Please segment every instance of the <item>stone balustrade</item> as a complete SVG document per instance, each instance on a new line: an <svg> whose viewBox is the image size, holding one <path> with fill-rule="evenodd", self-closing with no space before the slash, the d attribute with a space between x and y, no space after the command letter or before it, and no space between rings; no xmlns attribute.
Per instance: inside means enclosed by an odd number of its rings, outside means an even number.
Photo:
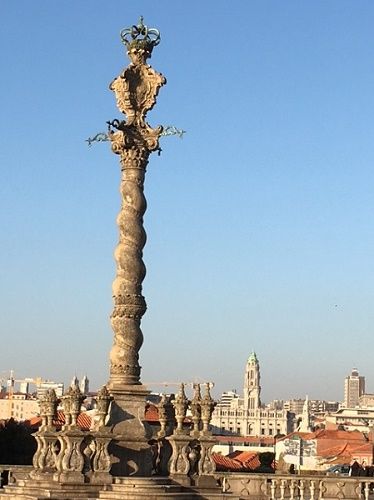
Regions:
<svg viewBox="0 0 374 500"><path fill-rule="evenodd" d="M220 485L223 493L227 493L230 497L235 498L257 500L335 500L339 499L346 500L374 500L374 493L370 491L371 478L331 476L299 476L263 474L215 473L214 476ZM21 483L29 474L32 467L4 465L0 467L0 472L6 471L9 475L9 484Z"/></svg>
<svg viewBox="0 0 374 500"><path fill-rule="evenodd" d="M374 485L372 478L332 476L299 476L264 474L216 473L215 476L221 485L223 493L231 493L234 497L238 496L242 499L265 500L265 499L276 500L335 500L339 499L352 500L360 499L365 500L369 500L374 499L374 494L371 490L370 485Z"/></svg>
<svg viewBox="0 0 374 500"><path fill-rule="evenodd" d="M104 424L111 398L105 385L97 394L97 417L94 427L89 431L83 431L78 424L78 417L81 412L81 407L84 397L78 387L70 387L67 392L62 398L65 420L61 430L57 430L54 424L58 401L54 390L49 390L46 395L41 401L41 414L42 424L39 430L34 434L37 444L37 449L33 458L33 470L30 476L35 480L48 480L60 483L109 483L113 480L109 474L111 463L108 447L112 437Z"/></svg>

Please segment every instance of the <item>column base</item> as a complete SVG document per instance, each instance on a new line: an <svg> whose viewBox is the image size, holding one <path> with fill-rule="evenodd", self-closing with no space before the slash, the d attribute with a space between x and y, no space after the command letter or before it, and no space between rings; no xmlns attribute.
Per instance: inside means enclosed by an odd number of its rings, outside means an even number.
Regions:
<svg viewBox="0 0 374 500"><path fill-rule="evenodd" d="M105 426L111 428L112 441L108 449L112 462L111 474L114 476L150 476L152 471L152 452L148 442L152 437L152 430L149 425L145 421L145 415L146 397L150 392L146 387L141 384L137 385L129 385L116 383L112 381L109 384L109 390L113 398L109 412L109 418Z"/></svg>

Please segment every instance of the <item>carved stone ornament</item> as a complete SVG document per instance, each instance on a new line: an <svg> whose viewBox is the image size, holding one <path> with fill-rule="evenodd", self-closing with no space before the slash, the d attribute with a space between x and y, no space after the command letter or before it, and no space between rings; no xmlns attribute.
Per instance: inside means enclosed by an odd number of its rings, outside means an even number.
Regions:
<svg viewBox="0 0 374 500"><path fill-rule="evenodd" d="M160 423L160 429L157 434L159 438L165 437L166 433L165 428L166 430L167 418L167 410L168 400L165 394L162 394L159 403L156 405L158 410L158 419Z"/></svg>
<svg viewBox="0 0 374 500"><path fill-rule="evenodd" d="M216 439L212 438L206 438L208 439L201 438L199 441L201 448L201 452L199 461L198 466L198 475L207 475L215 473L215 463L212 457L212 448L216 443Z"/></svg>
<svg viewBox="0 0 374 500"><path fill-rule="evenodd" d="M201 397L200 384L194 382L193 386L194 390L194 395L190 405L191 412L192 416L193 426L193 430L191 431L191 435L198 436L200 427L201 417Z"/></svg>
<svg viewBox="0 0 374 500"><path fill-rule="evenodd" d="M112 399L106 386L104 385L98 392L96 397L97 407L97 414L96 412L97 417L96 428L98 429L104 426L106 415L107 417L111 399Z"/></svg>
<svg viewBox="0 0 374 500"><path fill-rule="evenodd" d="M64 428L75 427L77 426L77 420L78 416L81 411L81 406L85 398L85 397L77 386L70 387L62 398L62 402L64 411L65 419L65 423Z"/></svg>
<svg viewBox="0 0 374 500"><path fill-rule="evenodd" d="M81 447L84 437L82 433L78 431L74 433L72 431L68 431L64 437L66 443L66 447L64 449L64 453L61 460L62 472L76 472L80 474L82 473L84 465L84 458Z"/></svg>
<svg viewBox="0 0 374 500"><path fill-rule="evenodd" d="M211 420L212 414L216 405L214 401L211 396L210 391L211 383L205 383L205 392L204 396L201 401L201 410L202 428L201 432L204 436L210 434L209 425Z"/></svg>
<svg viewBox="0 0 374 500"><path fill-rule="evenodd" d="M95 473L99 472L101 473L105 472L109 472L111 467L111 460L108 451L108 446L111 440L110 434L103 433L95 435L95 450L93 455L92 464L92 468Z"/></svg>
<svg viewBox="0 0 374 500"><path fill-rule="evenodd" d="M45 427L52 428L53 424L53 419L56 415L56 412L58 403L58 399L54 390L50 389L46 391L46 394L41 398L40 405L40 413L42 420L42 428Z"/></svg>
<svg viewBox="0 0 374 500"><path fill-rule="evenodd" d="M159 138L163 127L151 128L145 120L147 112L154 106L159 90L166 82L165 78L146 63L152 52L154 46L159 43L159 32L144 25L141 18L139 25L121 31L121 38L126 46L131 63L110 85L110 89L114 92L119 110L125 115L127 119L110 121L108 134L113 152L120 155L122 175L120 189L122 203L117 219L119 230L119 242L115 250L116 276L113 285L114 308L111 317L111 323L114 334L114 341L110 356L110 387L139 384L141 371L138 354L143 342L143 336L140 326L141 319L146 310L146 303L142 293L142 285L146 272L143 260L143 250L146 240L146 235L143 225L143 218L146 208L146 200L144 194L144 185L145 173L150 153L159 149Z"/></svg>
<svg viewBox="0 0 374 500"><path fill-rule="evenodd" d="M173 435L167 438L166 438L170 443L172 447L172 455L169 462L169 471L171 475L183 475L187 476L190 471L190 463L189 458L190 446L189 448L190 438L187 436L179 435Z"/></svg>
<svg viewBox="0 0 374 500"><path fill-rule="evenodd" d="M175 431L177 433L183 433L183 423L186 416L187 411L188 407L188 400L186 396L183 383L181 383L179 391L175 398L175 399L172 403L174 407L175 411L175 416L177 423L177 427Z"/></svg>
<svg viewBox="0 0 374 500"><path fill-rule="evenodd" d="M54 471L56 467L57 457L57 447L56 449L57 436L55 432L41 429L40 431L34 434L37 444L37 449L33 457L33 466L35 471L39 472L43 472Z"/></svg>

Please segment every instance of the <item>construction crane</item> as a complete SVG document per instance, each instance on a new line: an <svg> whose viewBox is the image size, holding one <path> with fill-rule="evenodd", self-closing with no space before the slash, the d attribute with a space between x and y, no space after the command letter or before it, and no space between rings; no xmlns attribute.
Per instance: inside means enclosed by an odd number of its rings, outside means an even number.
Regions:
<svg viewBox="0 0 374 500"><path fill-rule="evenodd" d="M172 382L168 381L158 382L144 382L145 387L146 386L167 387L171 386L175 386L179 387L182 383L186 386L191 386L192 388L194 384L199 383L201 384L208 383L210 388L214 388L214 383L212 382L200 381L197 379L190 381L184 381Z"/></svg>

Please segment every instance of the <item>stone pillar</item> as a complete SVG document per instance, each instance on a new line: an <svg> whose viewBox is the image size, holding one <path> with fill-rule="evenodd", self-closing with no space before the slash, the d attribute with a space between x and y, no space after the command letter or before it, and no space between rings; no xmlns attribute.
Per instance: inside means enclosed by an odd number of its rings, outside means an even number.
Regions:
<svg viewBox="0 0 374 500"><path fill-rule="evenodd" d="M170 443L172 450L172 454L169 463L169 472L171 477L180 484L189 485L190 483L189 475L191 467L189 458L191 437L188 429L184 428L184 422L186 417L189 401L185 393L184 383L181 383L178 393L172 403L174 407L176 426L172 435L169 436L165 439Z"/></svg>
<svg viewBox="0 0 374 500"><path fill-rule="evenodd" d="M52 476L56 469L57 455L56 445L58 440L56 432L56 429L53 424L53 418L55 417L57 408L58 401L54 389L49 389L41 400L40 405L40 414L42 419L42 423L39 431L34 434L37 444L37 449L33 458L33 464L34 470L31 475L35 479L44 478L50 474Z"/></svg>
<svg viewBox="0 0 374 500"><path fill-rule="evenodd" d="M200 401L202 429L200 432L199 443L201 448L198 466L198 472L199 478L198 485L202 487L205 486L209 486L214 487L215 481L213 474L215 471L215 463L212 457L212 449L216 441L209 428L213 411L214 411L215 403L212 398L210 392L211 383L204 383L205 391L204 396Z"/></svg>
<svg viewBox="0 0 374 500"><path fill-rule="evenodd" d="M105 427L105 419L108 413L111 398L107 389L105 385L97 394L97 419L95 423L95 427L92 433L93 438L92 455L88 455L89 460L89 464L92 468L91 483L110 484L112 479L109 473L111 466L111 461L108 449L109 444L112 438L112 435L109 428Z"/></svg>
<svg viewBox="0 0 374 500"><path fill-rule="evenodd" d="M146 200L144 194L144 183L147 164L150 153L159 149L159 138L163 127L151 128L145 120L147 112L154 106L160 87L166 83L166 79L147 64L153 49L160 41L159 32L144 25L142 17L139 24L121 32L121 37L126 47L131 63L110 85L110 89L114 92L119 110L126 116L126 120L114 120L109 123L109 136L113 153L119 154L121 167L121 177L120 190L122 203L117 219L119 230L119 242L115 250L116 274L113 285L114 308L111 317L111 323L114 334L114 340L110 355L110 372L109 389L113 398L108 425L112 426L114 439L110 451L113 456L113 466L111 472L115 475L149 475L152 467L152 455L148 444L151 434L144 422L145 399L148 392L140 381L139 351L143 342L143 336L140 324L146 309L146 303L142 293L142 285L146 272L142 256L146 238L146 234L143 225L143 218L146 208Z"/></svg>
<svg viewBox="0 0 374 500"><path fill-rule="evenodd" d="M194 382L193 386L194 390L194 395L190 405L193 425L193 429L191 433L191 437L198 438L200 435L201 409L201 395L200 384Z"/></svg>
<svg viewBox="0 0 374 500"><path fill-rule="evenodd" d="M85 483L85 477L83 473L85 462L85 457L83 453L84 448L85 434L77 425L78 416L80 413L84 397L78 386L74 387L70 387L62 399L65 417L65 424L60 432L58 436L60 443L60 451L56 461L57 470L54 479L60 483Z"/></svg>
<svg viewBox="0 0 374 500"><path fill-rule="evenodd" d="M151 55L154 46L158 44L160 39L158 31L146 28L141 20L139 25L122 31L121 36L127 48L127 53L131 61L130 65L110 84L110 88L115 94L119 110L127 116L127 120L114 120L110 125L109 136L113 152L120 156L121 170L122 174L120 188L122 204L117 220L119 231L119 242L115 251L117 271L113 286L114 309L111 318L111 322L114 335L114 344L110 354L110 389L140 383L140 368L138 354L144 338L140 327L141 319L146 310L146 304L142 292L142 285L146 272L142 254L146 239L143 223L143 218L146 208L146 200L144 194L144 179L150 153L159 149L159 137L162 131L162 127L151 128L145 120L146 113L154 106L159 89L166 81L162 75L153 70L146 62Z"/></svg>

